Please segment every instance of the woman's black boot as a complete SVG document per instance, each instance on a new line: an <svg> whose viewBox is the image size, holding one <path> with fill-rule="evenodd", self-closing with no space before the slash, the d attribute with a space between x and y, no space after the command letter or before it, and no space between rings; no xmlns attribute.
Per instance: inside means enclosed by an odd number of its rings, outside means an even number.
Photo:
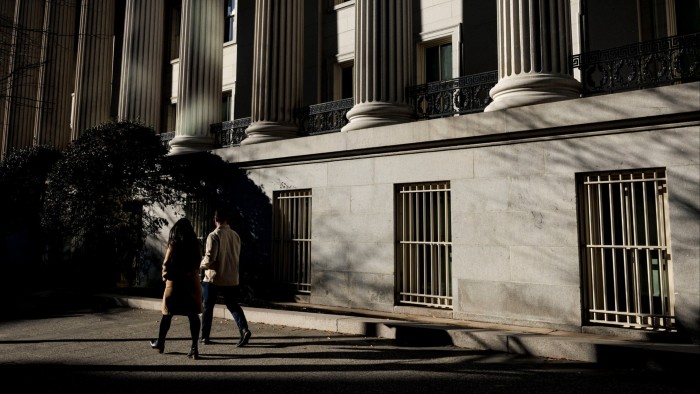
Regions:
<svg viewBox="0 0 700 394"><path fill-rule="evenodd" d="M163 353L164 351L164 341L163 341L156 339L157 340L152 340L150 341L150 345L152 349L157 349L159 353Z"/></svg>
<svg viewBox="0 0 700 394"><path fill-rule="evenodd" d="M193 360L197 360L199 357L198 349L197 345L193 345L195 346L192 346L190 351L187 355L187 357L193 359Z"/></svg>
<svg viewBox="0 0 700 394"><path fill-rule="evenodd" d="M158 339L152 340L150 341L150 345L153 349L157 349L159 353L163 353L164 349L165 339L170 328L172 319L172 315L163 315L160 323L159 328Z"/></svg>

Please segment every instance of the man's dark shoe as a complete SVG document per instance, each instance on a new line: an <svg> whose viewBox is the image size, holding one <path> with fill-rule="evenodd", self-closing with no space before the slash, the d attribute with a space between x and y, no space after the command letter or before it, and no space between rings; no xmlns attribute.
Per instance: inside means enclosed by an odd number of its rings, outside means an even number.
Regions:
<svg viewBox="0 0 700 394"><path fill-rule="evenodd" d="M210 339L206 338L200 338L199 343L205 345L210 345L212 343Z"/></svg>
<svg viewBox="0 0 700 394"><path fill-rule="evenodd" d="M251 336L251 332L247 329L246 329L242 332L240 340L236 346L237 347L241 347L245 346L248 342Z"/></svg>
<svg viewBox="0 0 700 394"><path fill-rule="evenodd" d="M157 340L152 340L150 341L150 345L152 349L158 350L159 353L163 353L164 351L164 341L162 341L155 339Z"/></svg>

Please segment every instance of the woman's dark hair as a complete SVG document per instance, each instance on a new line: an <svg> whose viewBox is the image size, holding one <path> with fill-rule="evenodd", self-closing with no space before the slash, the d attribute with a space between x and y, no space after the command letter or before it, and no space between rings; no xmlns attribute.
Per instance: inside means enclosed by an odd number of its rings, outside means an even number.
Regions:
<svg viewBox="0 0 700 394"><path fill-rule="evenodd" d="M185 218L180 218L173 226L170 231L168 243L173 247L171 257L172 261L171 268L171 273L173 277L177 277L178 273L196 269L199 267L201 256L200 244L192 225L190 221Z"/></svg>
<svg viewBox="0 0 700 394"><path fill-rule="evenodd" d="M174 224L170 231L168 243L174 245L178 243L182 243L188 241L196 240L197 238L192 225L190 221L186 218L181 218Z"/></svg>

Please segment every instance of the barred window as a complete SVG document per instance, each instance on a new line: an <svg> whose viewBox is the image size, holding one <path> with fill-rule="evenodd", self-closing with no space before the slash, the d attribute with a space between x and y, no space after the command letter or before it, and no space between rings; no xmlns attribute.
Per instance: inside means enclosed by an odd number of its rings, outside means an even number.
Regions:
<svg viewBox="0 0 700 394"><path fill-rule="evenodd" d="M452 254L450 188L449 182L426 183L397 185L396 190L396 291L399 304L407 304L443 308L452 308L451 258Z"/></svg>
<svg viewBox="0 0 700 394"><path fill-rule="evenodd" d="M665 169L650 169L649 170L625 171L579 175L578 180L582 245L584 261L584 296L587 322L624 326L635 328L674 329L673 294L670 281L671 267L669 246L668 197Z"/></svg>
<svg viewBox="0 0 700 394"><path fill-rule="evenodd" d="M273 198L273 274L275 281L288 285L298 293L310 293L311 209L312 195L311 190L289 190L275 192Z"/></svg>

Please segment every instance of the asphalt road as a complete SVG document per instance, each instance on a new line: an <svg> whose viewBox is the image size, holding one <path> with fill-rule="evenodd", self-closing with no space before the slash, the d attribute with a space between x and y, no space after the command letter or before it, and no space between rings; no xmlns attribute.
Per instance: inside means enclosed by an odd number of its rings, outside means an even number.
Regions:
<svg viewBox="0 0 700 394"><path fill-rule="evenodd" d="M614 367L469 350L455 347L402 347L389 340L262 324L251 324L252 337L248 346L236 349L237 329L231 320L216 319L212 332L214 344L200 347L201 360L191 360L186 357L189 346L187 318L174 318L163 355L151 349L147 342L156 336L160 317L159 311L122 308L90 304L58 308L54 305L28 309L18 316L0 321L0 370L4 393L201 393L469 393L697 393L699 366L689 366L689 370L669 372Z"/></svg>

